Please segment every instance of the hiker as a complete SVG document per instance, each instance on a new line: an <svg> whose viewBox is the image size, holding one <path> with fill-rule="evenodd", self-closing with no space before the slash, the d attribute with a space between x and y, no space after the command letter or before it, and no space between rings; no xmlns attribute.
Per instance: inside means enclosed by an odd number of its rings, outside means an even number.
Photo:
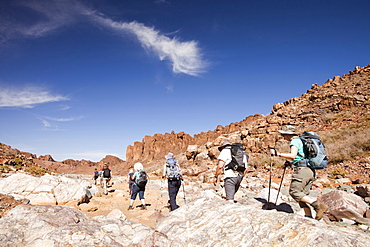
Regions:
<svg viewBox="0 0 370 247"><path fill-rule="evenodd" d="M134 165L134 169L135 171L133 177L134 175L134 183L132 189L132 194L130 200L130 204L128 208L128 210L133 210L133 204L138 194L141 201L142 202L141 209L144 210L146 209L146 205L144 196L145 188L147 180L147 175L141 163L135 163Z"/></svg>
<svg viewBox="0 0 370 247"><path fill-rule="evenodd" d="M218 181L218 178L223 169L224 175L224 185L226 196L226 200L230 202L234 202L234 197L239 188L243 178L247 171L246 169L243 171L239 171L229 168L228 165L232 161L231 148L232 144L228 141L224 141L218 148L220 152L218 158L218 162L215 175L215 180L214 185L216 185ZM243 155L243 162L246 168L247 166L248 159L247 161L247 155Z"/></svg>
<svg viewBox="0 0 370 247"><path fill-rule="evenodd" d="M169 201L170 207L171 212L179 207L176 202L176 198L178 193L181 186L181 182L182 178L180 171L180 168L177 162L172 153L167 153L169 154L165 155L166 162L163 167L163 174L162 179L166 178L167 176L168 184Z"/></svg>
<svg viewBox="0 0 370 247"><path fill-rule="evenodd" d="M312 217L311 210L309 206L310 204L316 212L316 216L315 219L320 220L325 212L329 207L323 203L316 200L308 196L310 192L311 187L315 179L316 175L315 170L307 166L307 160L304 158L305 156L302 142L298 135L294 126L287 125L282 128L282 130L278 130L282 135L285 140L290 141L290 153L280 153L275 150L271 148L270 151L271 155L272 155L292 160L293 164L292 163L293 171L292 180L290 186L289 193L293 198L294 200L298 202L300 207L304 209L305 215L307 217ZM291 162L285 162L284 166L291 166Z"/></svg>
<svg viewBox="0 0 370 247"><path fill-rule="evenodd" d="M132 195L132 191L135 177L134 176L134 172L132 168L130 168L128 176L129 191L130 195Z"/></svg>
<svg viewBox="0 0 370 247"><path fill-rule="evenodd" d="M97 184L97 180L99 176L99 173L95 167L95 169L93 178L94 180L94 184L96 185Z"/></svg>
<svg viewBox="0 0 370 247"><path fill-rule="evenodd" d="M109 183L111 179L111 171L108 166L107 163L104 163L102 174L102 178L103 192L106 196L108 193L108 192L107 188Z"/></svg>

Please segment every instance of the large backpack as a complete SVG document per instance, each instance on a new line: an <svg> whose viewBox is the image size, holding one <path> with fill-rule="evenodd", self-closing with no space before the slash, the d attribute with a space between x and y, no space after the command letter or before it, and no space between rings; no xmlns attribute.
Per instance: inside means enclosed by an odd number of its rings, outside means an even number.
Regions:
<svg viewBox="0 0 370 247"><path fill-rule="evenodd" d="M110 178L111 176L111 170L107 168L106 167L103 171L103 178Z"/></svg>
<svg viewBox="0 0 370 247"><path fill-rule="evenodd" d="M136 175L135 182L140 188L144 188L146 185L148 181L148 177L146 172L142 170L138 172L138 176L137 177Z"/></svg>
<svg viewBox="0 0 370 247"><path fill-rule="evenodd" d="M181 177L179 167L177 164L175 159L173 158L169 159L168 159L166 163L166 173L168 178L171 179L177 179Z"/></svg>
<svg viewBox="0 0 370 247"><path fill-rule="evenodd" d="M244 163L244 158L245 156L247 162L249 157L248 154L245 150L245 147L240 143L232 143L231 146L230 151L231 149L231 155L232 159L230 163L224 168L229 169L231 169L235 171L239 171L243 172L246 170L247 166L248 165Z"/></svg>
<svg viewBox="0 0 370 247"><path fill-rule="evenodd" d="M303 133L300 138L303 144L303 149L305 157L303 158L307 159L308 163L308 167L312 168L313 169L322 169L326 167L328 163L328 158L326 154L324 144L322 143L318 134L312 131L308 131Z"/></svg>

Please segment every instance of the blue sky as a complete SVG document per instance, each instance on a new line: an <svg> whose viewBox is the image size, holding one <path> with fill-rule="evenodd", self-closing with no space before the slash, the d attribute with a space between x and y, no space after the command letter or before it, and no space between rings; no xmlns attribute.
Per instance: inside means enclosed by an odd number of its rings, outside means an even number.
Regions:
<svg viewBox="0 0 370 247"><path fill-rule="evenodd" d="M94 0L0 0L0 142L21 150L41 155L51 154L58 162L69 158L98 161L108 154L125 159L126 147L142 140L145 135L183 131L192 135L240 121L249 115L270 113L273 105L304 94L314 83L322 84L329 78L347 73L356 66L365 66L370 63L370 1L318 0L281 0L240 1L200 0L177 1L165 0L112 0L108 1Z"/></svg>

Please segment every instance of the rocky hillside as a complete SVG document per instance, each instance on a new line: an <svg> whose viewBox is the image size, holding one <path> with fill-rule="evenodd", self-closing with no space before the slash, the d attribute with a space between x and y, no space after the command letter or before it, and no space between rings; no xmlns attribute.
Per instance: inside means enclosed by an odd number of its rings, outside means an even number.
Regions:
<svg viewBox="0 0 370 247"><path fill-rule="evenodd" d="M108 156L99 162L68 160L57 162L49 155L37 157L33 154L21 152L4 144L0 144L0 164L14 163L14 159L19 158L18 163L25 165L29 164L60 173L80 173L91 174L95 168L100 168L103 163L107 162L116 174L124 175L135 162L142 162L149 171L157 172L163 162L165 153L172 152L180 162L189 176L202 174L207 172L214 167L214 163L218 153L217 146L224 140L243 143L250 154L253 165L257 167L262 164L266 163L266 151L269 146L282 147L286 146L277 131L284 125L293 125L303 130L313 130L319 132L329 149L329 157L336 157L331 161L338 164L341 160L337 156L345 156L353 154L342 154L335 150L334 144L344 129L350 130L358 135L363 133L364 143L370 142L370 134L367 134L370 126L370 65L363 67L358 67L343 76L337 76L328 80L323 85L314 84L305 94L274 105L270 114L265 116L259 114L248 116L241 121L224 126L219 125L215 130L201 133L192 136L183 132L177 133L173 132L151 136L145 136L141 141L128 146L126 152L126 162L116 157ZM364 148L365 153L356 156L369 156L370 144L366 144ZM333 148L329 147L331 138Z"/></svg>
<svg viewBox="0 0 370 247"><path fill-rule="evenodd" d="M114 156L108 155L99 162L94 162L87 160L77 160L69 159L59 162L60 161L55 161L51 155L42 155L38 157L34 154L26 152L22 152L6 144L0 143L0 173L10 173L15 172L18 170L22 170L35 175L43 175L46 173L73 174L93 174L94 169L100 169L106 162L114 172L116 176L125 166L126 162Z"/></svg>
<svg viewBox="0 0 370 247"><path fill-rule="evenodd" d="M270 114L249 116L242 121L225 126L219 126L214 130L198 134L193 137L185 133L175 133L157 134L153 136L145 136L141 142L135 142L133 146L128 146L126 153L126 162L130 165L136 162L141 162L155 169L157 163L162 163L164 155L169 152L173 152L185 167L191 167L199 172L207 170L218 154L217 147L224 140L241 142L245 145L252 157L257 158L264 154L269 146L280 146L284 143L277 131L284 125L295 125L301 130L313 130L325 136L323 133L333 131L350 126L368 132L370 124L370 65L362 68L358 67L341 77L337 76L328 80L322 85L314 84L305 94L274 105Z"/></svg>

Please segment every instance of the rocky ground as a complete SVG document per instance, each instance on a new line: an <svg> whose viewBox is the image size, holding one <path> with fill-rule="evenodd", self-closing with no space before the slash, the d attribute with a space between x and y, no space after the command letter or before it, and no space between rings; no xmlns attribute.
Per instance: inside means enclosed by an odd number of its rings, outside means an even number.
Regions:
<svg viewBox="0 0 370 247"><path fill-rule="evenodd" d="M134 206L134 210L127 211L130 202L130 198L127 179L124 177L115 177L111 180L113 184L109 187L109 191L108 195L104 195L94 196L89 203L82 203L77 207L86 214L90 218L101 215L107 215L114 209L118 209L122 211L130 221L141 223L154 228L158 220L163 217L168 215L169 211L167 206L168 196L166 184L158 178L151 178L146 188L145 197L146 203L149 205L146 210L141 210L139 196L135 201ZM181 191L178 196L177 202L179 206L185 205L184 204L183 192ZM89 179L90 178L84 175L85 179ZM186 195L190 199L192 195Z"/></svg>
<svg viewBox="0 0 370 247"><path fill-rule="evenodd" d="M128 186L128 181L126 177L117 176L112 179L112 183L108 195L101 194L92 198L89 203L82 203L77 207L90 218L101 215L107 215L114 209L118 209L122 211L130 221L141 223L154 228L159 220L168 215L170 211L167 206L168 196L166 181L162 181L157 177L152 177L146 188L145 197L146 203L149 204L146 210L141 210L141 201L137 198L134 205L135 209L128 211L130 198ZM251 171L243 181L240 189L236 195L236 199L242 203L246 200L253 200L259 195L266 198L269 184L269 171L266 167L266 171ZM330 178L327 171L318 171L318 178L313 187L312 196L320 195L321 191L325 189L328 190L338 188L350 192L355 185L353 184L356 180L360 179L362 183L369 183L370 179L366 174L362 177L358 175L348 178L344 178L340 176L334 179ZM185 178L183 183L185 186L181 188L177 198L177 202L180 207L195 199L201 191L210 190L215 191L219 196L224 196L224 190L222 187L222 181L217 187L211 184L199 182ZM293 212L303 215L303 212L288 194L288 190L292 173L292 169L287 169L284 175L280 190L279 203L281 198L284 201L289 201L290 204L295 206ZM272 172L271 193L270 202L275 203L277 196L277 192L282 181L283 169L273 167ZM92 182L91 177L86 175L77 175L81 178Z"/></svg>

